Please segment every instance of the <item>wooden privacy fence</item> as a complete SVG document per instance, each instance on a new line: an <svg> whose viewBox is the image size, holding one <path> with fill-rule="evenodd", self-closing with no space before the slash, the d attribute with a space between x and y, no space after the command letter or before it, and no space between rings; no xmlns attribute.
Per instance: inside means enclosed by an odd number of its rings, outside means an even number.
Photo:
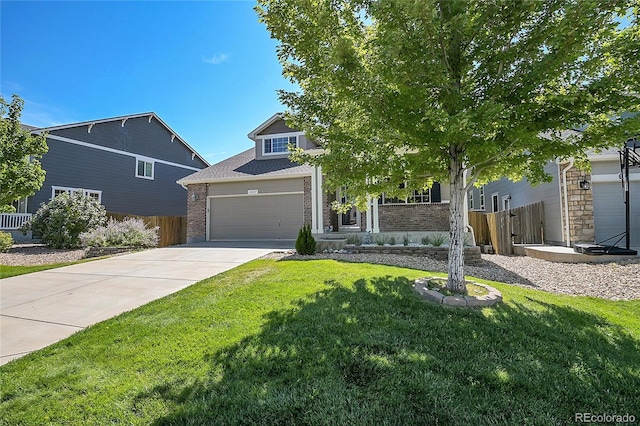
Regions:
<svg viewBox="0 0 640 426"><path fill-rule="evenodd" d="M474 228L477 244L492 244L496 254L513 254L513 244L542 244L544 240L544 202L537 203L499 212L493 213L469 212L469 223Z"/></svg>
<svg viewBox="0 0 640 426"><path fill-rule="evenodd" d="M159 240L158 247L165 247L167 246L186 243L186 237L187 223L186 216L142 216L107 212L107 216L120 221L126 218L135 218L142 219L145 224L149 227L158 227Z"/></svg>

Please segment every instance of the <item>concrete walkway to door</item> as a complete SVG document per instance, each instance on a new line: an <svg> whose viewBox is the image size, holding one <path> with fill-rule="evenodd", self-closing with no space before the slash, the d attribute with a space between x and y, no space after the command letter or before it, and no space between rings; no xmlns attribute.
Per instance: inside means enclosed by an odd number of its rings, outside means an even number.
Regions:
<svg viewBox="0 0 640 426"><path fill-rule="evenodd" d="M290 249L291 242L267 242L235 244L203 243L149 250L0 280L0 365L61 340L86 327L180 290L206 278L220 273L279 249Z"/></svg>

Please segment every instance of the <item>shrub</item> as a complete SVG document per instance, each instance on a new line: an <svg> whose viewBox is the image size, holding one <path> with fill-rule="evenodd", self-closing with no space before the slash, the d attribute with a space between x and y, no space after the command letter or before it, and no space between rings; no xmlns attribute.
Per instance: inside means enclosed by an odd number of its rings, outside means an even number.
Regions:
<svg viewBox="0 0 640 426"><path fill-rule="evenodd" d="M148 228L141 219L131 218L126 218L122 221L118 221L110 218L107 224L96 228L87 232L82 233L79 237L83 246L88 247L153 247L158 245L158 227Z"/></svg>
<svg viewBox="0 0 640 426"><path fill-rule="evenodd" d="M13 239L10 233L0 231L0 252L8 252L11 247L12 247L13 243Z"/></svg>
<svg viewBox="0 0 640 426"><path fill-rule="evenodd" d="M346 240L346 243L358 246L362 245L362 239L357 235L349 235Z"/></svg>
<svg viewBox="0 0 640 426"><path fill-rule="evenodd" d="M408 234L407 234L403 236L403 246L405 246L405 247L409 245L410 241Z"/></svg>
<svg viewBox="0 0 640 426"><path fill-rule="evenodd" d="M301 255L312 255L316 253L316 242L313 236L312 237L311 229L309 224L305 224L300 230L295 245L297 253Z"/></svg>
<svg viewBox="0 0 640 426"><path fill-rule="evenodd" d="M382 246L388 243L388 237L384 236L380 236L376 237L376 244L380 246Z"/></svg>
<svg viewBox="0 0 640 426"><path fill-rule="evenodd" d="M106 219L106 212L103 206L97 201L80 193L69 194L65 193L57 196L47 204L43 204L33 216L21 229L24 234L31 229L34 234L40 237L42 242L53 248L74 248L80 246L80 234L104 224Z"/></svg>
<svg viewBox="0 0 640 426"><path fill-rule="evenodd" d="M393 246L397 245L396 244L396 240L395 237L390 237L389 240L389 244Z"/></svg>
<svg viewBox="0 0 640 426"><path fill-rule="evenodd" d="M446 240L446 236L443 234L436 234L431 240L431 244L436 247L442 246Z"/></svg>
<svg viewBox="0 0 640 426"><path fill-rule="evenodd" d="M423 245L427 246L431 244L431 241L429 236L423 236L421 240L422 245Z"/></svg>

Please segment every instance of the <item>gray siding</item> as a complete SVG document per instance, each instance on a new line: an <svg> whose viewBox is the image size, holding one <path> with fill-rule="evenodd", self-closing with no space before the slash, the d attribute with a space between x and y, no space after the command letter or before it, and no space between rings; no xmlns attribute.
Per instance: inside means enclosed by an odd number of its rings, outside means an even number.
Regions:
<svg viewBox="0 0 640 426"><path fill-rule="evenodd" d="M554 242L558 243L563 241L561 217L561 210L560 197L558 185L558 170L556 162L551 162L545 166L545 171L554 179L549 183L544 183L537 186L533 186L525 179L517 182L513 182L505 178L499 180L485 185L485 210L492 213L492 194L497 193L500 210L502 210L503 197L511 195L510 207L513 208L535 203L542 201L544 203L545 219L545 240L549 242ZM473 188L474 193L473 198L474 206L469 206L470 209L480 209L480 203L479 188Z"/></svg>
<svg viewBox="0 0 640 426"><path fill-rule="evenodd" d="M144 179L136 177L136 158L50 139L48 138L49 152L42 157L42 165L46 172L46 178L42 188L29 201L29 212L35 212L41 204L49 201L52 194L52 186L58 186L96 190L102 191L102 203L107 211L140 215L186 215L186 191L175 181L194 172L192 170L156 163L154 167L154 180Z"/></svg>
<svg viewBox="0 0 640 426"><path fill-rule="evenodd" d="M625 213L624 194L621 182L617 176L620 172L620 165L618 161L592 161L592 175L596 180L598 176L608 175L609 181L605 182L594 181L592 185L594 205L595 242L601 242L625 231ZM630 194L630 230L632 247L640 247L640 170L630 169L630 176L631 181L629 186ZM616 245L623 247L625 243L624 239ZM607 242L611 245L617 238Z"/></svg>
<svg viewBox="0 0 640 426"><path fill-rule="evenodd" d="M262 140L261 136L267 135L291 133L298 133L299 131L291 128L286 125L284 120L280 119L269 126L264 130L257 134L255 144L256 159L258 160L278 158L287 158L288 154L287 153L279 155L269 155L265 156L263 155ZM298 146L304 150L316 148L318 146L310 140L304 135L298 136Z"/></svg>
<svg viewBox="0 0 640 426"><path fill-rule="evenodd" d="M276 134L283 133L296 132L297 130L291 128L286 125L285 120L279 119L263 130L257 135L263 135Z"/></svg>
<svg viewBox="0 0 640 426"><path fill-rule="evenodd" d="M91 133L88 133L88 125L66 129L52 130L50 134L64 137L106 147L172 162L197 168L203 168L207 166L196 156L192 161L192 151L185 146L177 137L171 143L171 133L158 120L154 119L149 123L148 117L129 118L122 127L122 121L115 121L95 124L91 129Z"/></svg>

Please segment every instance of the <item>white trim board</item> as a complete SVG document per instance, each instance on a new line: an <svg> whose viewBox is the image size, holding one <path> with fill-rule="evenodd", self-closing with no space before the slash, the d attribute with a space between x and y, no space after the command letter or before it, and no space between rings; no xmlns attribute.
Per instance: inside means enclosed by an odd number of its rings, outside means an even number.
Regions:
<svg viewBox="0 0 640 426"><path fill-rule="evenodd" d="M89 143L55 135L47 135L47 138L76 145L82 146L99 150L122 155L138 159L148 159L153 162L167 165L194 171L200 171L202 169L171 162L164 160L144 156L130 152L102 146Z"/></svg>
<svg viewBox="0 0 640 426"><path fill-rule="evenodd" d="M231 198L254 197L276 196L285 195L303 195L305 191L294 191L290 192L272 192L268 193L248 194L238 194L216 195L207 195L208 198Z"/></svg>
<svg viewBox="0 0 640 426"><path fill-rule="evenodd" d="M599 175L593 175L590 180L594 183L602 182L607 183L615 182L621 184L620 174L601 174ZM629 173L629 181L636 182L640 181L640 173Z"/></svg>

